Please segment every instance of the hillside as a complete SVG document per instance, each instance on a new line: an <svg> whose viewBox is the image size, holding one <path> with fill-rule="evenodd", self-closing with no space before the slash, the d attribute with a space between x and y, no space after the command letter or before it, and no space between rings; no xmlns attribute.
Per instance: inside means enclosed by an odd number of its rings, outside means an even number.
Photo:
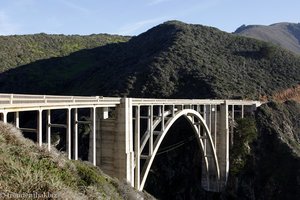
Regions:
<svg viewBox="0 0 300 200"><path fill-rule="evenodd" d="M49 35L42 33L41 34L27 35L0 36L0 72L23 65L31 63L38 60L51 58L52 57L61 57L69 55L71 53L84 49L89 49L104 45L110 43L122 42L127 41L129 37L113 35L103 34L97 34L86 36L72 35L68 36L64 35Z"/></svg>
<svg viewBox="0 0 300 200"><path fill-rule="evenodd" d="M236 185L230 187L234 191L230 199L252 199L276 200L277 199L300 199L300 170L300 104L293 101L288 101L283 103L279 103L271 102L260 107L256 114L256 120L258 137L251 147L252 149L252 155L248 157L247 164L245 168L240 172L239 176L233 178L230 182L234 180Z"/></svg>
<svg viewBox="0 0 300 200"><path fill-rule="evenodd" d="M86 162L70 160L56 150L48 151L46 147L39 147L30 140L24 138L18 130L12 126L4 124L0 121L0 183L1 199L34 199L39 196L39 199L126 199L132 200L141 199L153 199L150 195L136 191L126 184L118 181L107 176L98 168ZM36 197L26 196L32 194ZM15 196L17 195L26 195L22 196Z"/></svg>
<svg viewBox="0 0 300 200"><path fill-rule="evenodd" d="M40 60L5 72L0 74L0 92L53 94L91 95L116 96L155 97L200 98L242 98L257 99L265 95L269 96L276 92L292 87L300 82L300 58L283 49L257 40L225 33L215 28L188 24L176 21L170 21L157 26L138 36L131 38L128 42L109 44L95 48L77 51L67 56Z"/></svg>
<svg viewBox="0 0 300 200"><path fill-rule="evenodd" d="M250 25L246 26L244 25L238 28L234 33L240 35L253 38L273 43L289 50L299 55L300 53L300 23L296 24L297 23L278 23L267 26L259 25Z"/></svg>

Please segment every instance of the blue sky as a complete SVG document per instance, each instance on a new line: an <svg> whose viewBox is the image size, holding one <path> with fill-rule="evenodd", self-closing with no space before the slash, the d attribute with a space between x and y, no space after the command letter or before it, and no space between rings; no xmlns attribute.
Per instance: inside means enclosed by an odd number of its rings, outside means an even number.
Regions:
<svg viewBox="0 0 300 200"><path fill-rule="evenodd" d="M267 25L279 22L292 22L296 23L300 22L300 0L253 0L249 1L239 0L105 0L4 0L0 0L0 35L44 33L55 34L79 34L84 35L102 33L129 35L137 35L160 23L170 20L179 20L187 23L200 24L216 27L224 31L232 32L238 27L243 24L258 24Z"/></svg>

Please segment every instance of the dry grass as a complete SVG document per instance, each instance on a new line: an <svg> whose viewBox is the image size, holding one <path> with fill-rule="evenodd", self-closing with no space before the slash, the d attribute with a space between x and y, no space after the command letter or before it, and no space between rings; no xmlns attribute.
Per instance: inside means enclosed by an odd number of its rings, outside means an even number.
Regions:
<svg viewBox="0 0 300 200"><path fill-rule="evenodd" d="M98 168L93 166L89 163L78 161L70 161L63 155L54 148L49 152L45 146L39 147L30 140L24 138L19 130L11 125L0 122L0 192L8 194L32 194L36 193L40 194L47 193L54 194L56 198L61 199L144 199L144 194L136 191L129 186L111 178L106 175ZM23 199L32 199L32 197L22 198Z"/></svg>
<svg viewBox="0 0 300 200"><path fill-rule="evenodd" d="M300 85L296 85L298 86L295 86L291 88L287 89L283 91L277 92L279 93L274 94L272 98L277 101L282 102L289 100L293 100L299 102L300 102Z"/></svg>
<svg viewBox="0 0 300 200"><path fill-rule="evenodd" d="M24 193L28 194L48 192L53 193L64 191L69 191L74 194L77 194L74 190L74 185L76 185L75 178L65 179L62 177L71 175L72 168L74 169L71 162L67 162L64 156L55 151L48 152L45 147L37 147L31 140L25 139L20 131L11 125L0 122L0 175L1 173L0 182L0 191L6 193L15 193L20 194ZM63 170L66 168L70 168L71 170Z"/></svg>

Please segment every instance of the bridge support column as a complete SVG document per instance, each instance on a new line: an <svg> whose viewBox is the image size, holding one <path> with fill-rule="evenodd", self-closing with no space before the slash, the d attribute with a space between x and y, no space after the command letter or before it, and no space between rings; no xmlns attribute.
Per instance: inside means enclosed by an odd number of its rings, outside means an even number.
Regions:
<svg viewBox="0 0 300 200"><path fill-rule="evenodd" d="M67 151L66 149L68 156L68 158L71 159L71 108L68 108L67 111L66 129L67 145Z"/></svg>
<svg viewBox="0 0 300 200"><path fill-rule="evenodd" d="M37 114L37 135L38 133L37 137L38 145L41 146L42 146L42 110L39 110Z"/></svg>
<svg viewBox="0 0 300 200"><path fill-rule="evenodd" d="M7 123L7 113L3 113L3 122L6 123Z"/></svg>
<svg viewBox="0 0 300 200"><path fill-rule="evenodd" d="M46 129L47 139L47 143L48 149L50 152L51 148L51 110L47 110L47 125Z"/></svg>
<svg viewBox="0 0 300 200"><path fill-rule="evenodd" d="M225 103L220 105L219 125L217 131L217 143L216 147L217 151L217 155L219 163L220 171L220 179L219 190L222 191L226 185L227 180L229 171L229 134L228 113L228 105L226 101L225 102Z"/></svg>
<svg viewBox="0 0 300 200"><path fill-rule="evenodd" d="M77 160L78 160L78 108L75 108L74 111L74 118L73 122L74 126L74 159Z"/></svg>
<svg viewBox="0 0 300 200"><path fill-rule="evenodd" d="M15 123L16 128L17 128L21 127L19 125L19 112L15 112L14 115L15 121L14 119Z"/></svg>
<svg viewBox="0 0 300 200"><path fill-rule="evenodd" d="M117 116L112 117L108 118L108 108L104 107L103 108L99 108L99 116L97 116L97 150L97 166L98 166L107 174L113 177L116 177L116 167L115 163L118 159L119 158L115 158L115 148L117 148L116 142L117 134ZM118 108L116 111L118 112Z"/></svg>
<svg viewBox="0 0 300 200"><path fill-rule="evenodd" d="M96 157L97 159L97 146L96 142L98 138L97 135L97 125L98 127L100 123L99 108L94 107L90 109L91 128L91 131L89 137L90 138L89 145L89 149L88 160L96 166L97 162Z"/></svg>
<svg viewBox="0 0 300 200"><path fill-rule="evenodd" d="M135 158L135 187L138 191L140 188L140 173L141 175L140 166L140 131L140 106L137 106L135 112L135 138Z"/></svg>
<svg viewBox="0 0 300 200"><path fill-rule="evenodd" d="M134 185L134 161L133 142L132 119L132 98L122 98L121 103L117 109L117 131L115 141L115 165L116 175L120 180L124 179L131 184L132 188Z"/></svg>

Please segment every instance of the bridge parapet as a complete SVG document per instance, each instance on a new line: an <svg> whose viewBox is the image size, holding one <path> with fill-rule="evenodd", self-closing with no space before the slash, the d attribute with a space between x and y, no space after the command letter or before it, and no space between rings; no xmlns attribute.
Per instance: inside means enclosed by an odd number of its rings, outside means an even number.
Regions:
<svg viewBox="0 0 300 200"><path fill-rule="evenodd" d="M86 105L90 106L91 105L99 106L112 105L116 106L114 105L120 104L120 102L121 98L115 97L111 97L95 96L91 97L85 96L65 96L43 95L36 95L16 94L0 94L0 110L2 109L3 110L11 108L15 108L32 107L36 106L37 107L44 107L42 106L52 107L62 105L69 106Z"/></svg>

